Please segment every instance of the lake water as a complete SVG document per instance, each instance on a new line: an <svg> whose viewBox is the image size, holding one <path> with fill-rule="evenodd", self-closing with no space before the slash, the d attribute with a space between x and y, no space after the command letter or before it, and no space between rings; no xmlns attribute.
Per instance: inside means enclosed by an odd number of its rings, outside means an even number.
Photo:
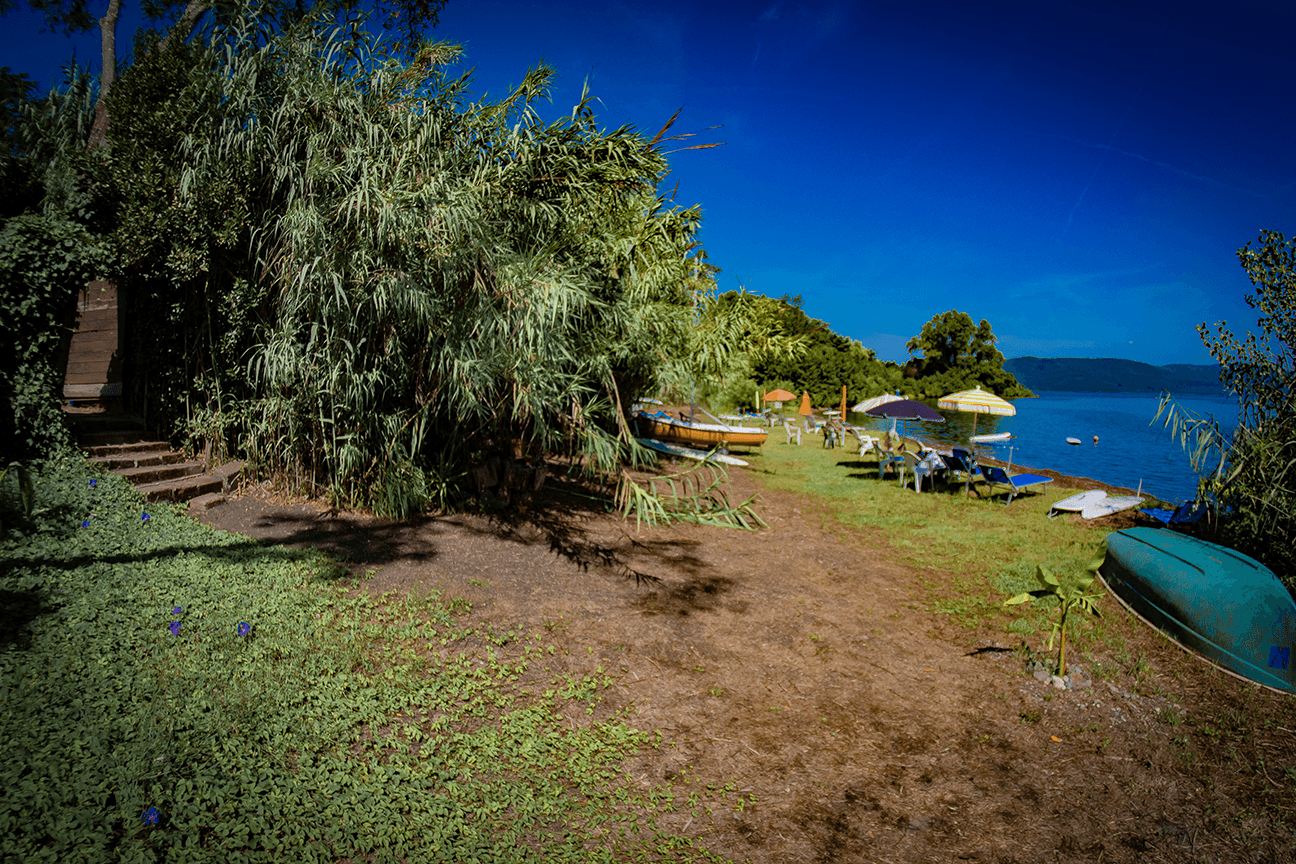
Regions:
<svg viewBox="0 0 1296 864"><path fill-rule="evenodd" d="M1112 485L1137 489L1141 481L1144 492L1171 502L1194 498L1197 482L1186 453L1161 424L1151 425L1159 403L1159 395L1042 391L1037 398L1013 400L1018 413L1012 417L977 416L976 435L1008 431L1016 437L1002 444L976 446L977 452L1003 461L1010 455L1014 469L1046 468L1066 475L1087 477ZM943 446L963 446L972 432L972 414L937 409L946 417L946 423L904 423L907 434ZM1177 396L1179 406L1200 416L1213 416L1228 435L1237 423L1237 398L1229 396ZM851 413L847 418L855 424L881 430L882 421ZM1069 436L1083 441L1078 446L1065 443Z"/></svg>

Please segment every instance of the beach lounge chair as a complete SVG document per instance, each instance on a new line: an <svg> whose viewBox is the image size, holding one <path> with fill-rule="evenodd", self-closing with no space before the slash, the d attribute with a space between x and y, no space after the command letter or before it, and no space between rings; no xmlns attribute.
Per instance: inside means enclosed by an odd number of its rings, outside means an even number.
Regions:
<svg viewBox="0 0 1296 864"><path fill-rule="evenodd" d="M1169 527L1176 527L1196 524L1205 516L1208 509L1205 503L1194 501L1186 501L1179 505L1173 510L1158 508L1146 508L1136 512Z"/></svg>
<svg viewBox="0 0 1296 864"><path fill-rule="evenodd" d="M1008 490L1008 495L1005 506L1011 503L1012 498L1030 486L1045 485L1054 479L1040 475L1026 474L1011 476L1002 468L983 466L981 470L985 480L991 487L989 494L993 495L996 486L1006 486Z"/></svg>

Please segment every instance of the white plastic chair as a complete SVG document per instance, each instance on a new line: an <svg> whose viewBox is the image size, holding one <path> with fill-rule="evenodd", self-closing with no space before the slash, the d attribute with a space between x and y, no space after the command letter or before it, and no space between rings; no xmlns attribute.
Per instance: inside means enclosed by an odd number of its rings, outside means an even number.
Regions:
<svg viewBox="0 0 1296 864"><path fill-rule="evenodd" d="M878 440L872 436L863 435L852 429L852 433L859 443L859 455L863 456L868 452L878 449Z"/></svg>

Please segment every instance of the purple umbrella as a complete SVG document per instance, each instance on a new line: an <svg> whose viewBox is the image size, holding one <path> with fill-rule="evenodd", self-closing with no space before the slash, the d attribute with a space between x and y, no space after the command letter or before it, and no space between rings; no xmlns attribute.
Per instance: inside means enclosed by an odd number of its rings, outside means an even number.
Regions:
<svg viewBox="0 0 1296 864"><path fill-rule="evenodd" d="M945 422L945 418L935 410L924 404L913 400L905 399L900 399L875 406L864 412L866 416L903 421L915 420L933 422Z"/></svg>
<svg viewBox="0 0 1296 864"><path fill-rule="evenodd" d="M945 418L935 410L924 404L913 400L905 399L899 399L875 406L864 412L867 416L900 420L914 420L936 422L944 422Z"/></svg>

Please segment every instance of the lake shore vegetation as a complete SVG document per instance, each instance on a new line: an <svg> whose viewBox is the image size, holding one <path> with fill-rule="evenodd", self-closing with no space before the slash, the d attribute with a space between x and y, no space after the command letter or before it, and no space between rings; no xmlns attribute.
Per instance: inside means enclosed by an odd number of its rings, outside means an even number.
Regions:
<svg viewBox="0 0 1296 864"><path fill-rule="evenodd" d="M1195 469L1202 473L1197 497L1212 508L1211 535L1220 542L1255 557L1274 570L1291 591L1296 592L1296 243L1273 231L1264 231L1254 249L1250 242L1236 253L1256 292L1245 297L1247 304L1259 312L1257 330L1240 339L1221 321L1212 330L1204 322L1198 329L1204 343L1220 366L1220 379L1226 391L1238 397L1238 425L1231 436L1226 436L1211 417L1199 417L1180 408L1169 394L1164 395L1158 417L1189 452Z"/></svg>

